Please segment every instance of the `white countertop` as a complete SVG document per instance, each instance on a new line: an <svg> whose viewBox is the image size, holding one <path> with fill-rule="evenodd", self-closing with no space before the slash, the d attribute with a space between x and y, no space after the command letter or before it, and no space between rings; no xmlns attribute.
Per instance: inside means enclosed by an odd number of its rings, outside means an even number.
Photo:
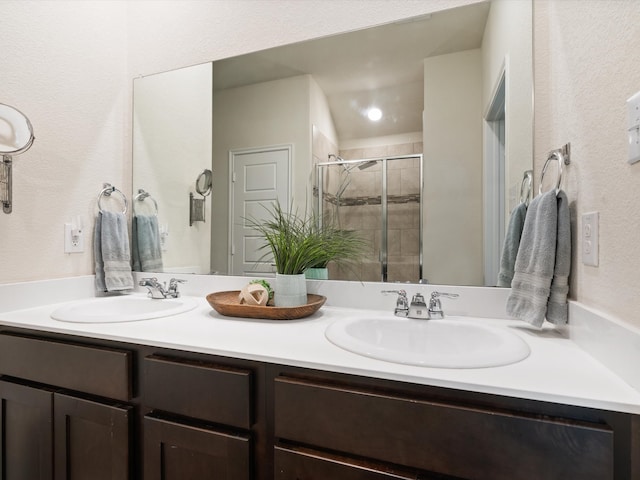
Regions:
<svg viewBox="0 0 640 480"><path fill-rule="evenodd" d="M16 327L217 355L387 379L427 385L640 414L640 393L568 339L551 329L535 330L522 322L500 319L481 319L486 323L507 328L525 340L531 348L531 356L515 364L500 367L469 369L445 369L403 365L372 359L346 351L329 342L323 335L327 326L336 321L345 321L356 316L393 316L382 311L326 306L309 318L292 321L269 321L225 317L212 310L203 297L197 297L198 308L176 316L134 322L103 324L76 324L52 320L49 315L60 303L0 313L0 325Z"/></svg>

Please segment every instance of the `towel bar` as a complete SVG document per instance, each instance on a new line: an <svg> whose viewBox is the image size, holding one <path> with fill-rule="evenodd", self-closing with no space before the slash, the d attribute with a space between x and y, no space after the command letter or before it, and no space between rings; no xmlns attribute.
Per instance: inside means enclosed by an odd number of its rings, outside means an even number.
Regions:
<svg viewBox="0 0 640 480"><path fill-rule="evenodd" d="M126 197L120 190L108 183L104 183L103 188L100 192L97 199L98 208L101 213L103 210L100 202L103 196L109 196L115 192L119 193L123 200L124 206L122 213L127 214L128 204Z"/></svg>
<svg viewBox="0 0 640 480"><path fill-rule="evenodd" d="M139 189L137 194L134 198L133 211L135 215L136 211L136 202L144 202L145 199L150 199L153 203L155 210L155 214L157 217L158 213L158 205L156 200L147 192L143 189Z"/></svg>

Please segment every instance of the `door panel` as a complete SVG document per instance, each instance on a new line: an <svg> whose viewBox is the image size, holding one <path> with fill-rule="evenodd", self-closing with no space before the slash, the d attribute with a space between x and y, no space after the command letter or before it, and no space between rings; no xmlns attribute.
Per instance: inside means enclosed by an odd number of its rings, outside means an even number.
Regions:
<svg viewBox="0 0 640 480"><path fill-rule="evenodd" d="M159 418L148 416L144 417L144 480L202 480L206 479L227 480L249 480L251 473L251 462L250 443L248 438L219 432L206 428L177 423Z"/></svg>
<svg viewBox="0 0 640 480"><path fill-rule="evenodd" d="M129 480L131 468L130 451L130 429L131 419L129 407L119 407L56 393L54 397L55 413L55 480Z"/></svg>
<svg viewBox="0 0 640 480"><path fill-rule="evenodd" d="M289 208L290 196L290 165L292 154L291 145L248 150L237 150L230 152L230 168L232 179L231 202L230 274L252 276L273 276L272 257L264 254L262 236L252 229L247 227L247 219L262 221L270 215L268 209L277 199L284 208Z"/></svg>
<svg viewBox="0 0 640 480"><path fill-rule="evenodd" d="M8 480L51 480L53 475L52 430L52 420L53 394L48 391L14 383L0 381L0 397L2 408L0 415L0 430L2 434L0 453L1 478Z"/></svg>

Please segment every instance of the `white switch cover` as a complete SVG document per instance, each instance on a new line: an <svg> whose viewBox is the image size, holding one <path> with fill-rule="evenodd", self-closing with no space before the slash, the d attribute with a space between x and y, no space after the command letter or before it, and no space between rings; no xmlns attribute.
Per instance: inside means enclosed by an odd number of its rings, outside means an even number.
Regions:
<svg viewBox="0 0 640 480"><path fill-rule="evenodd" d="M80 253L84 252L84 236L82 230L77 231L75 225L68 223L64 223L64 253ZM73 234L74 231L79 232L74 235Z"/></svg>
<svg viewBox="0 0 640 480"><path fill-rule="evenodd" d="M599 212L590 212L582 215L582 260L583 264L591 266L598 266L599 256Z"/></svg>
<svg viewBox="0 0 640 480"><path fill-rule="evenodd" d="M632 164L640 161L640 91L627 100L627 111L628 117L627 121L628 135L628 141L629 145L628 152L628 162Z"/></svg>

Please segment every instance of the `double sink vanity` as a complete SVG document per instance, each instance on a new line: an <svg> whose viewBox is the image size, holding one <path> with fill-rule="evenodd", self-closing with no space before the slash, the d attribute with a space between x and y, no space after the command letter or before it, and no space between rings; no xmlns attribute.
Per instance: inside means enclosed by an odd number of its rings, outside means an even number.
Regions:
<svg viewBox="0 0 640 480"><path fill-rule="evenodd" d="M640 393L571 341L562 331L539 329L492 314L495 298L482 304L464 286L456 303L442 302L448 315L442 320L417 320L393 317L393 298L380 295L380 284L345 284L341 282L310 282L310 291L327 296L327 304L310 317L285 322L225 317L214 311L204 298L207 293L243 287L245 277L195 277L177 299L151 300L143 292L121 297L89 298L92 277L1 287L0 296L6 311L0 314L0 396L3 401L3 479L196 479L202 471L217 479L493 479L640 479ZM34 306L32 293L45 290ZM358 305L354 298L367 302L368 309ZM425 293L431 287L414 285Z"/></svg>

